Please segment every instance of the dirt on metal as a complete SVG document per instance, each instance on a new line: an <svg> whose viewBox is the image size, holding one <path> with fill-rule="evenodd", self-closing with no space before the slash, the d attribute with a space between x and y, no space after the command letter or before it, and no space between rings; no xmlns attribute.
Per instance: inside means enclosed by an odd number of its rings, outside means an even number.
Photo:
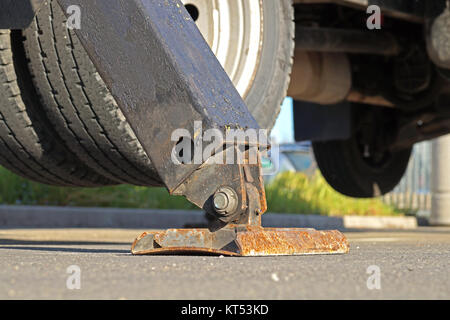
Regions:
<svg viewBox="0 0 450 320"><path fill-rule="evenodd" d="M215 232L211 232L207 229L174 229L144 233L135 240L131 250L134 255L167 254L211 254L231 256L267 256L290 255L329 254L343 254L349 252L349 244L345 236L340 232L335 230L329 231L320 231L312 229L302 229L292 228L288 229L276 228L264 228L257 226L231 226Z"/></svg>
<svg viewBox="0 0 450 320"><path fill-rule="evenodd" d="M347 253L349 250L349 245L345 236L340 232L336 230L328 231L318 231L314 229L290 229L274 228L250 227L246 232L237 232L237 239L240 249L240 255L245 256L263 256L286 255L321 254L328 254Z"/></svg>

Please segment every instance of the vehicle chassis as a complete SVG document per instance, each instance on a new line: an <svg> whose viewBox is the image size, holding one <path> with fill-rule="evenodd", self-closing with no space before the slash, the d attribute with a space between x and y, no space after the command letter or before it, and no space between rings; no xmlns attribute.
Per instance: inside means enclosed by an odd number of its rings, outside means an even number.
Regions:
<svg viewBox="0 0 450 320"><path fill-rule="evenodd" d="M132 254L189 253L208 253L247 256L346 253L350 249L346 238L339 231L318 231L311 229L265 229L261 227L261 216L266 210L266 202L259 156L256 164L244 163L222 165L218 164L209 164L207 160L197 164L178 164L170 160L177 142L170 139L172 134L178 127L194 132L194 122L201 121L203 130L212 129L220 130L226 136L227 129L259 129L258 125L248 110L238 92L203 38L191 17L179 0L57 0L66 13L69 6L78 5L82 10L81 28L75 31L87 52L152 162L161 183L174 195L182 195L206 212L211 218L208 229L169 230L145 233L137 238L132 247ZM3 1L0 15L0 28L21 29L28 26L43 0ZM368 1L386 9L392 14L413 16L418 19L425 18L424 1L408 1ZM224 188L235 193L233 210L218 210L216 197L227 195ZM225 141L216 151L216 155L231 147L236 154L247 141ZM253 148L266 148L268 145L247 145ZM364 1L342 1L342 2L360 4Z"/></svg>

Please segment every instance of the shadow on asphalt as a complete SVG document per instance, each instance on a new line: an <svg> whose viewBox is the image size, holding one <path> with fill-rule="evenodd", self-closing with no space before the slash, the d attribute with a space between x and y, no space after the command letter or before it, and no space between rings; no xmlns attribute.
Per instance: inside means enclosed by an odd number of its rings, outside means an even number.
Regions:
<svg viewBox="0 0 450 320"><path fill-rule="evenodd" d="M450 235L450 228L446 227L419 227L421 228L413 229L343 229L342 232L347 233L383 233L397 233L402 234L413 233L436 234L446 234Z"/></svg>
<svg viewBox="0 0 450 320"><path fill-rule="evenodd" d="M61 252L84 253L130 253L130 250L108 249L96 249L74 248L66 248L44 247L26 247L6 246L0 246L0 251L1 249L16 250L21 250L42 251Z"/></svg>
<svg viewBox="0 0 450 320"><path fill-rule="evenodd" d="M60 246L87 246L92 245L101 246L124 245L132 246L129 242L111 242L89 241L38 241L26 240L4 239L0 239L0 249L17 250L27 250L48 251L52 251L80 253L129 253L131 250L113 249L80 248L64 247L57 247ZM51 247L45 247L47 246L53 246Z"/></svg>
<svg viewBox="0 0 450 320"><path fill-rule="evenodd" d="M97 241L55 241L47 240L49 241L35 240L24 240L8 239L4 239L0 238L0 245L128 245L132 244L129 242L119 242Z"/></svg>

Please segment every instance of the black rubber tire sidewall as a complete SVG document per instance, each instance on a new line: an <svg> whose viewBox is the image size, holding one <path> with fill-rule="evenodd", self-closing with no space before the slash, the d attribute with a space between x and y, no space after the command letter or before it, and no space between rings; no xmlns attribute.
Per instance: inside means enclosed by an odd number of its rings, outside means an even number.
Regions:
<svg viewBox="0 0 450 320"><path fill-rule="evenodd" d="M247 106L261 128L271 130L274 125L280 110L281 105L287 93L293 61L295 29L294 16L294 8L291 0L280 0L276 1L262 1L263 4L264 20L263 42L260 62L251 88L245 99Z"/></svg>
<svg viewBox="0 0 450 320"><path fill-rule="evenodd" d="M401 180L408 166L412 151L412 147L390 154L389 160L384 163L382 167L374 168L367 164L359 150L354 138L347 140L339 141L313 142L314 155L318 166L322 174L328 183L337 191L348 196L358 198L370 198L380 196L390 192L396 187Z"/></svg>
<svg viewBox="0 0 450 320"><path fill-rule="evenodd" d="M41 183L58 186L83 187L95 187L115 184L109 180L91 170L80 161L53 129L50 123L43 113L29 76L26 71L26 62L19 33L8 30L0 30L0 164L11 171L25 178Z"/></svg>

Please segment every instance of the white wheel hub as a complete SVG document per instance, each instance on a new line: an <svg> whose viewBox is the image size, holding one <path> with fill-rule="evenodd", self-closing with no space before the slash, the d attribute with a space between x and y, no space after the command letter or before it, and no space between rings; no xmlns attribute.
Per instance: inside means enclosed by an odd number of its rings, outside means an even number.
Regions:
<svg viewBox="0 0 450 320"><path fill-rule="evenodd" d="M183 0L184 5L196 22L198 27L237 89L241 96L245 98L249 91L252 85L259 65L263 36L263 18L262 1L254 0Z"/></svg>

